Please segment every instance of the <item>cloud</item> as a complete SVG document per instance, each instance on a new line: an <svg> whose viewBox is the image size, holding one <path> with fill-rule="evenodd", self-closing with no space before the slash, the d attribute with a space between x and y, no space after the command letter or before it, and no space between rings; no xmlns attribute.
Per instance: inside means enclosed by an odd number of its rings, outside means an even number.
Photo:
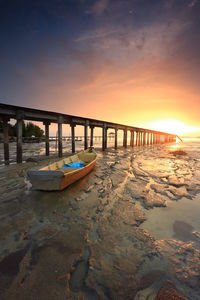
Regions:
<svg viewBox="0 0 200 300"><path fill-rule="evenodd" d="M189 9L190 8L194 7L197 3L197 0L192 0L188 5Z"/></svg>
<svg viewBox="0 0 200 300"><path fill-rule="evenodd" d="M142 0L132 1L118 0L110 1L106 0L90 1L81 0L81 4L65 6L63 1L59 1L58 8L53 11L54 5L48 6L50 19L53 25L52 27L46 26L44 32L40 30L40 34L30 35L30 47L27 41L27 34L22 41L18 39L15 47L8 47L16 51L5 51L0 48L0 60L3 56L7 77L1 85L8 94L12 85L12 95L24 96L31 95L32 99L44 99L53 105L59 103L61 108L65 102L68 109L84 101L88 104L83 107L90 107L91 103L99 102L99 110L102 99L107 99L118 108L118 99L124 107L131 107L132 101L137 103L137 97L145 98L146 104L153 99L165 98L165 95L176 99L177 90L183 98L193 93L199 94L198 82L200 66L199 17L199 11L197 6L200 2L193 0L178 1L174 0L148 1ZM2 54L11 57L9 66ZM43 22L38 22L37 28L42 27ZM89 16L83 12L90 8ZM27 95L19 94L23 92L27 89ZM14 73L15 63L18 70ZM20 50L16 50L17 43ZM2 77L6 77L1 70ZM131 16L130 11L135 11ZM127 99L131 102L127 105ZM8 86L4 85L7 80Z"/></svg>
<svg viewBox="0 0 200 300"><path fill-rule="evenodd" d="M103 38L108 37L114 34L119 33L119 30L114 29L116 30L110 29L112 30L103 29L99 29L101 30L96 30L90 31L85 35L79 37L74 40L75 42L79 42L91 40L99 39Z"/></svg>
<svg viewBox="0 0 200 300"><path fill-rule="evenodd" d="M97 15L102 15L100 14L104 13L108 6L109 1L107 0L97 0L93 6L92 5L92 9L91 9L93 13Z"/></svg>

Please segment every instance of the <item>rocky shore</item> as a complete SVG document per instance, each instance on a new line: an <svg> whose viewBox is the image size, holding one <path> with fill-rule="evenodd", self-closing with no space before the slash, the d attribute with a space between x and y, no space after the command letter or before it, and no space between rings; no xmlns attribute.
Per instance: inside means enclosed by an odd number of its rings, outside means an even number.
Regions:
<svg viewBox="0 0 200 300"><path fill-rule="evenodd" d="M1 237L0 246L0 299L70 299L134 299L138 300L149 299L200 299L200 233L197 229L191 234L192 238L184 240L180 238L162 239L157 239L140 226L146 221L148 210L167 206L170 201L178 201L184 198L190 201L200 192L200 157L195 153L175 153L169 146L163 145L133 149L108 150L104 153L98 151L98 158L96 167L89 175L62 192L42 192L32 190L26 176L27 170L34 166L41 166L58 158L54 158L48 160L30 161L20 165L12 165L0 169L0 233ZM176 224L176 229L180 224Z"/></svg>

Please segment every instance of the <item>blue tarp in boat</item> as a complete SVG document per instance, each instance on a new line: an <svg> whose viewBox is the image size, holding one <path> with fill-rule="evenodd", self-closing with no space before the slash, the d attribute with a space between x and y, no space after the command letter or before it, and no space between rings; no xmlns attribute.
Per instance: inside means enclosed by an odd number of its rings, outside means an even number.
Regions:
<svg viewBox="0 0 200 300"><path fill-rule="evenodd" d="M63 163L62 168L83 168L85 164L83 163L85 162L73 162L68 164L64 164Z"/></svg>

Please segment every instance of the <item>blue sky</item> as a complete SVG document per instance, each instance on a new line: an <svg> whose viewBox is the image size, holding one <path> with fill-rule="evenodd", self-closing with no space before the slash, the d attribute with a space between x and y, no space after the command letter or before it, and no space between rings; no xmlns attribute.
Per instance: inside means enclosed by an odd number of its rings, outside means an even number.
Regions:
<svg viewBox="0 0 200 300"><path fill-rule="evenodd" d="M180 119L186 122L198 125L200 105L199 98L200 56L200 0L99 0L89 1L85 0L61 1L8 1L0 0L0 102L57 111L141 126L145 126L144 117L149 123L157 117Z"/></svg>

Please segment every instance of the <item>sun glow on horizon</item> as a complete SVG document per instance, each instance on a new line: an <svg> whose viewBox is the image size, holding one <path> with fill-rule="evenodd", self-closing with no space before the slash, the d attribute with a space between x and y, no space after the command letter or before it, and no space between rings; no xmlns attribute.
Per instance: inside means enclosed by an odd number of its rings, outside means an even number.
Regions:
<svg viewBox="0 0 200 300"><path fill-rule="evenodd" d="M178 120L172 120L168 119L170 120L159 120L151 123L150 127L155 130L170 133L180 135L188 134L199 130L199 128L192 126L188 125L185 123Z"/></svg>

